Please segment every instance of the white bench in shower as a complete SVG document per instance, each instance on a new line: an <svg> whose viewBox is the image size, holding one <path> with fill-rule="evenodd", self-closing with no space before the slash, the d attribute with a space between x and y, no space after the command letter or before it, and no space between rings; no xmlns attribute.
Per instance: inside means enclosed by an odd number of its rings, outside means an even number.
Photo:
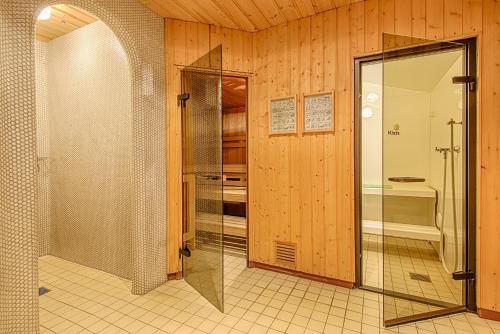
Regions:
<svg viewBox="0 0 500 334"><path fill-rule="evenodd" d="M362 223L363 233L378 235L382 236L383 235L387 236L430 241L440 241L440 232L435 226L425 226L385 222L383 226L381 221L367 220L363 220Z"/></svg>
<svg viewBox="0 0 500 334"><path fill-rule="evenodd" d="M410 224L387 222L382 227L382 221L376 220L364 219L362 222L362 232L370 234L421 240L434 241L440 241L440 231L434 226L430 226ZM435 200L436 196L436 191L431 187L424 185L419 185L395 184L382 190L382 187L363 185L362 195L367 196L380 196L380 202L382 196L408 197L423 198L431 200ZM381 210L381 208L376 208L374 209Z"/></svg>

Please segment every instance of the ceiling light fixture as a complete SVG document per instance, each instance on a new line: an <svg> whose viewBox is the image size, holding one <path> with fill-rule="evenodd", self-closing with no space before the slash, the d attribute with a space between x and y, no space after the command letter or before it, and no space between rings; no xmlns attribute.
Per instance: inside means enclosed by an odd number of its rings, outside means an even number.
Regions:
<svg viewBox="0 0 500 334"><path fill-rule="evenodd" d="M379 99L379 95L375 93L371 92L367 94L366 99L367 101L371 103L375 102Z"/></svg>
<svg viewBox="0 0 500 334"><path fill-rule="evenodd" d="M364 107L361 114L364 119L365 119L369 118L373 116L373 112L372 108L368 107Z"/></svg>
<svg viewBox="0 0 500 334"><path fill-rule="evenodd" d="M38 17L38 20L42 20L42 21L50 19L51 15L51 7L45 7L41 12Z"/></svg>

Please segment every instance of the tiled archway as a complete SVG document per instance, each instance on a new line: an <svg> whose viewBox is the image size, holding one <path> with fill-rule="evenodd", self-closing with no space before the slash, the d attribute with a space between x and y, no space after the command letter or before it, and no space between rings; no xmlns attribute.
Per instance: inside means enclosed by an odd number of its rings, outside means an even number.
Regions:
<svg viewBox="0 0 500 334"><path fill-rule="evenodd" d="M154 14L134 0L69 0L57 1L35 0L3 0L0 5L0 238L0 333L38 333L38 292L37 263L38 235L35 211L36 197L36 137L34 41L35 27L37 14L46 6L57 3L75 5L94 14L111 28L126 50L131 68L132 86L132 121L133 189L132 222L133 294L143 294L166 281L166 203L164 139L164 58L163 19Z"/></svg>

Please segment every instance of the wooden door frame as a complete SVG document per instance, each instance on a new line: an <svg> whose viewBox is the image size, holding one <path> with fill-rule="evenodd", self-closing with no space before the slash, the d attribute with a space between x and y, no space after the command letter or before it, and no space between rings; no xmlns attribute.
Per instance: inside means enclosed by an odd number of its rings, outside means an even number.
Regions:
<svg viewBox="0 0 500 334"><path fill-rule="evenodd" d="M411 52L413 54L419 53L424 54L433 50L449 48L450 42L464 45L466 49L466 56L465 60L467 72L477 80L475 90L466 94L467 107L463 113L467 118L467 136L466 140L467 148L467 159L464 171L466 179L467 191L465 195L467 199L465 214L467 218L467 226L465 230L464 260L466 269L474 272L475 279L464 282L464 305L449 309L447 313L453 313L465 311L477 312L477 306L477 244L476 236L477 222L477 189L479 174L477 169L478 141L479 140L477 130L479 111L478 88L479 84L478 61L480 57L478 53L478 47L480 36L474 35L452 40L439 40L429 45L411 46L386 53L385 57L396 58L402 57ZM362 266L361 197L361 122L360 118L361 98L361 64L366 63L383 61L384 54L380 52L374 54L352 58L354 63L354 153L355 169L354 173L355 215L355 287L372 290L362 285ZM431 312L429 314L410 316L400 321L390 321L385 324L391 326L421 320L440 315L440 311L435 314ZM421 302L426 302L423 298Z"/></svg>

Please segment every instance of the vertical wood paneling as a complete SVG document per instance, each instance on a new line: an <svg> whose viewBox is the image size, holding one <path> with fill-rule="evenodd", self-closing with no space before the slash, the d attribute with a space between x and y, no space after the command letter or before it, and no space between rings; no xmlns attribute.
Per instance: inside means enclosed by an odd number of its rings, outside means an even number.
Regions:
<svg viewBox="0 0 500 334"><path fill-rule="evenodd" d="M380 29L381 33L385 33L394 34L395 30L395 22L394 18L395 14L395 0L379 0L379 9L380 13L379 15Z"/></svg>
<svg viewBox="0 0 500 334"><path fill-rule="evenodd" d="M394 0L379 0L380 21L380 31L383 35L382 36L382 42L383 48L390 48L395 46L396 40L394 35L395 29L395 22L394 18L395 12L395 4Z"/></svg>
<svg viewBox="0 0 500 334"><path fill-rule="evenodd" d="M350 24L352 28L352 52L355 54L359 54L364 52L365 46L365 33L364 28L365 30L364 19L364 2L357 2L351 6L351 22Z"/></svg>
<svg viewBox="0 0 500 334"><path fill-rule="evenodd" d="M499 284L500 266L500 247L498 241L500 233L500 226L497 221L500 216L500 158L500 145L498 135L500 128L500 118L498 112L500 105L500 91L499 87L500 69L500 62L498 57L500 50L500 2L492 0L483 0L483 7L483 38L481 82L481 89L482 111L480 121L481 136L480 167L481 172L480 215L479 245L480 263L479 275L480 285L480 307L495 311L500 313L500 288Z"/></svg>
<svg viewBox="0 0 500 334"><path fill-rule="evenodd" d="M249 166L254 166L248 175L253 175L249 180L250 205L249 209L250 213L249 218L253 222L249 224L250 240L249 258L253 258L257 261L264 261L262 249L266 241L259 237L264 233L265 226L254 222L264 221L265 217L265 209L262 204L262 200L268 198L265 192L260 197L259 190L266 177L267 149L264 144L265 138L267 131L267 106L266 102L267 96L267 50L265 42L269 31L265 30L255 34L253 47L254 57L254 67L255 73L253 77L252 84L253 108L248 110L249 130Z"/></svg>
<svg viewBox="0 0 500 334"><path fill-rule="evenodd" d="M312 262L311 260L313 255L312 244L313 243L311 222L312 218L312 207L311 202L312 196L310 187L309 178L304 183L304 178L302 177L300 200L302 210L300 214L301 219L301 242L298 248L300 257L298 260L298 269L312 273ZM300 85L300 89L296 94L311 92L311 18L306 18L299 21L300 29L300 76L301 80ZM298 161L301 175L311 175L311 154L310 150L311 144L311 136L305 136L300 139L299 146L301 159Z"/></svg>
<svg viewBox="0 0 500 334"><path fill-rule="evenodd" d="M442 39L444 35L444 0L426 0L426 38L431 40L435 40Z"/></svg>
<svg viewBox="0 0 500 334"><path fill-rule="evenodd" d="M395 0L395 5L394 9L395 15L394 14L395 20L395 28L394 32L399 35L408 36L412 35L412 0Z"/></svg>
<svg viewBox="0 0 500 334"><path fill-rule="evenodd" d="M324 232L324 159L323 154L324 134L316 135L311 135L311 168L313 172L311 179L312 211L312 218L311 222L312 226L313 246L313 257L312 259L313 273L319 275L325 275L325 245L323 236ZM312 17L311 22L311 59L312 69L311 92L321 92L324 88L324 53L323 46L324 40L323 31L323 22L324 14L320 14Z"/></svg>
<svg viewBox="0 0 500 334"><path fill-rule="evenodd" d="M426 29L427 25L426 18L426 2L423 0L411 0L411 6L412 28L412 32L411 36L419 38L426 38Z"/></svg>
<svg viewBox="0 0 500 334"><path fill-rule="evenodd" d="M479 306L500 312L500 288L497 283L500 272L500 247L497 242L500 232L497 222L500 215L500 147L499 137L500 117L496 110L500 108L500 63L498 56L500 52L500 2L492 0L368 0L361 3L343 7L252 34L232 30L224 37L223 30L211 26L210 46L219 41L226 45L224 57L229 57L225 67L238 71L254 72L251 81L251 106L248 117L250 246L249 255L251 260L275 265L272 245L276 238L297 243L298 253L297 270L349 281L354 281L354 255L353 128L353 55L380 50L381 31L432 39L448 38L473 33L482 33L480 89L481 93L480 133L479 252ZM166 20L167 63L168 149L169 240L179 240L182 234L171 225L180 222L181 187L180 178L180 116L177 112L175 96L179 88L179 76L174 64L184 65L197 51L198 57L208 47L202 36L208 36L208 26L193 26L180 21ZM335 89L335 134L268 137L268 100L270 96L291 95ZM176 255L169 258L169 272L180 269L176 259L178 245L170 241L168 249ZM197 40L187 35L194 31ZM303 126L299 111L299 129Z"/></svg>
<svg viewBox="0 0 500 334"><path fill-rule="evenodd" d="M365 16L364 20L365 42L365 52L370 52L375 51L380 49L379 19L379 0L366 0L364 3L364 10Z"/></svg>
<svg viewBox="0 0 500 334"><path fill-rule="evenodd" d="M482 7L483 9L482 0L463 0L463 30L464 34L468 34L477 32L482 30L482 20L483 14Z"/></svg>
<svg viewBox="0 0 500 334"><path fill-rule="evenodd" d="M411 0L395 0L395 4L394 11L395 12L394 19L394 25L396 37L395 40L396 47L402 47L408 44L411 39L406 38L405 36L411 36L412 28L412 13Z"/></svg>
<svg viewBox="0 0 500 334"><path fill-rule="evenodd" d="M302 158L302 154L300 148L301 137L297 136L290 136L289 165L289 187L290 194L288 204L290 211L289 223L290 225L290 241L299 245L302 245L300 232L301 222L301 205L300 196L303 183L301 180L301 170L300 165ZM289 95L300 91L300 72L301 68L300 55L300 31L299 20L288 23L288 49L290 65L289 68L289 76L290 88Z"/></svg>
<svg viewBox="0 0 500 334"><path fill-rule="evenodd" d="M335 182L336 196L336 219L338 235L336 242L338 249L337 257L338 268L336 273L336 277L343 280L350 281L354 281L354 236L351 234L354 229L354 225L348 222L354 222L354 213L350 208L354 186L350 187L353 180L349 180L351 153L348 153L353 143L351 117L351 113L340 112L340 110L350 110L351 102L351 78L352 60L350 52L350 36L349 13L347 7L338 8L337 15L337 53L336 104L337 116L336 133L337 171L336 178L331 182Z"/></svg>
<svg viewBox="0 0 500 334"><path fill-rule="evenodd" d="M325 257L325 275L329 277L338 277L339 270L338 265L338 257L339 251L338 247L330 247L337 244L338 234L337 230L341 230L341 226L337 227L336 215L337 209L337 194L336 183L330 181L336 179L337 163L337 142L335 136L326 136L324 140L324 214L325 226L323 238L329 250ZM324 14L324 59L325 63L324 70L324 91L335 90L336 86L337 49L337 11L329 11ZM337 124L337 116L333 123Z"/></svg>
<svg viewBox="0 0 500 334"><path fill-rule="evenodd" d="M463 32L463 0L444 0L444 38L450 38L456 36L461 36Z"/></svg>
<svg viewBox="0 0 500 334"><path fill-rule="evenodd" d="M179 35L185 33L184 27L184 23L178 22L171 20L167 20L165 26L166 45L172 45L166 49L166 61L167 113L166 117L167 121L167 157L166 161L168 165L167 172L167 198L168 204L167 217L169 225L167 229L168 247L168 255L167 264L169 273L175 273L181 270L181 266L176 254L182 241L182 236L181 225L182 219L181 215L182 195L182 165L176 162L180 162L182 158L181 145L181 122L180 115L177 111L176 100L171 98L179 89L180 83L177 69L174 64L177 62L184 62L185 51L181 47L177 47L176 43L180 41Z"/></svg>

